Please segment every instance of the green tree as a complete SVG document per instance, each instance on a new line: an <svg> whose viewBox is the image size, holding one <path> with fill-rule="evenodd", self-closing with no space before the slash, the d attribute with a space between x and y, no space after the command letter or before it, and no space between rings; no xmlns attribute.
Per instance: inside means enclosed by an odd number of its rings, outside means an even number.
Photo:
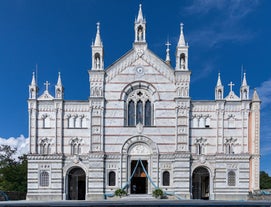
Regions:
<svg viewBox="0 0 271 207"><path fill-rule="evenodd" d="M271 178L266 172L262 171L260 173L260 189L271 189Z"/></svg>
<svg viewBox="0 0 271 207"><path fill-rule="evenodd" d="M17 160L14 158L15 152L16 154L16 149L11 148L10 146L4 145L0 145L0 190L5 191L15 191L26 192L27 188L27 159L26 155L24 155Z"/></svg>

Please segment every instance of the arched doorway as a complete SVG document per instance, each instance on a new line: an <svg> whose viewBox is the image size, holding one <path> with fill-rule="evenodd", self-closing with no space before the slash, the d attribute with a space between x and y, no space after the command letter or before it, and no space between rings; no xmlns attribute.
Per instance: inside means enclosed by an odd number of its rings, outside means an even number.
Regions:
<svg viewBox="0 0 271 207"><path fill-rule="evenodd" d="M86 175L83 169L78 167L71 169L68 175L68 199L71 200L85 200L86 186Z"/></svg>
<svg viewBox="0 0 271 207"><path fill-rule="evenodd" d="M203 167L198 167L193 171L192 180L192 191L193 199L200 199L209 200L210 186L210 177L209 173L207 169Z"/></svg>
<svg viewBox="0 0 271 207"><path fill-rule="evenodd" d="M131 194L147 194L148 190L148 179L146 174L143 169L144 166L145 169L147 173L148 171L148 162L145 160L141 160L143 161L137 165L138 161L139 160L132 160L131 163L131 175L135 170L135 172L132 178L131 179L131 190L130 188ZM142 163L142 165L140 164ZM143 165L143 167L141 166Z"/></svg>

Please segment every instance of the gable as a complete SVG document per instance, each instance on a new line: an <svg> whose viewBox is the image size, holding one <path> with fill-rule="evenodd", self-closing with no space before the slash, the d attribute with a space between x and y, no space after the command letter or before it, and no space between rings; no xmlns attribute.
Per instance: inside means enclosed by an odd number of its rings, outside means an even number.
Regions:
<svg viewBox="0 0 271 207"><path fill-rule="evenodd" d="M163 60L158 57L152 52L148 49L144 50L140 50L132 49L118 60L106 69L106 81L107 83L114 79L114 78L122 73L131 74L133 73L137 76L144 75L146 72L155 74L156 75L161 75L168 81L172 83L176 82L175 81L174 73L174 69L170 66L166 64ZM147 71L143 69L146 68L148 70ZM142 72L141 69L142 69L144 70Z"/></svg>

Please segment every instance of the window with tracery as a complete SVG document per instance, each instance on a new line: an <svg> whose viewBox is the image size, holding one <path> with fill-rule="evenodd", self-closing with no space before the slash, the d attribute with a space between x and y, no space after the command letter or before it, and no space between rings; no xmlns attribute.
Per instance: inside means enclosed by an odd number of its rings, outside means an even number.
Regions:
<svg viewBox="0 0 271 207"><path fill-rule="evenodd" d="M49 186L49 173L46 171L41 171L40 173L40 177L39 182L40 180L40 186L45 187Z"/></svg>
<svg viewBox="0 0 271 207"><path fill-rule="evenodd" d="M80 139L76 137L74 138L70 141L71 149L71 155L77 155L81 154L81 151L82 139Z"/></svg>
<svg viewBox="0 0 271 207"><path fill-rule="evenodd" d="M236 184L236 175L234 171L230 171L229 173L228 171L228 186L235 186Z"/></svg>
<svg viewBox="0 0 271 207"><path fill-rule="evenodd" d="M115 186L116 184L116 173L114 171L110 171L108 177L109 175L108 185L111 186Z"/></svg>
<svg viewBox="0 0 271 207"><path fill-rule="evenodd" d="M127 99L127 125L130 126L134 126L140 123L144 125L145 126L151 126L152 124L152 106L151 97L147 91L140 89L138 89L129 94L129 95Z"/></svg>
<svg viewBox="0 0 271 207"><path fill-rule="evenodd" d="M163 174L162 178L163 176L163 184L162 182L163 186L169 186L170 184L170 173L168 171L164 171Z"/></svg>
<svg viewBox="0 0 271 207"><path fill-rule="evenodd" d="M40 154L46 155L51 153L51 140L46 137L44 138L42 138L39 142Z"/></svg>

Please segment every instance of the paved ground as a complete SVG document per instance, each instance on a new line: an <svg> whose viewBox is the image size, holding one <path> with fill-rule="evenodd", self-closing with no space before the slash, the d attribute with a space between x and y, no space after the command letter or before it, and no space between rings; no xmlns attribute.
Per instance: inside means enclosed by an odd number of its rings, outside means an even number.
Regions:
<svg viewBox="0 0 271 207"><path fill-rule="evenodd" d="M193 200L166 200L161 199L147 200L136 200L122 199L120 200L116 200L94 201L6 201L0 202L0 206L15 207L66 207L68 206L79 207L83 206L88 207L118 207L122 206L129 207L127 206L138 207L170 207L185 207L205 206L218 207L243 207L247 206L254 207L271 207L271 201L215 201Z"/></svg>

